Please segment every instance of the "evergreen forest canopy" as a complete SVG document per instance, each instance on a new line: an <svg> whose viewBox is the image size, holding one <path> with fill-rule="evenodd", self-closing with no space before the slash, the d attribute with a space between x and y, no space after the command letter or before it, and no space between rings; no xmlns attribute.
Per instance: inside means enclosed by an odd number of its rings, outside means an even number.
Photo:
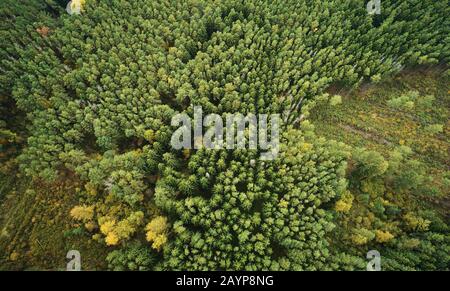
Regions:
<svg viewBox="0 0 450 291"><path fill-rule="evenodd" d="M0 156L2 177L31 182L31 192L41 182L50 184L62 177L74 177L81 183L73 195L78 202L66 213L73 225L100 248L107 248L106 264L110 270L366 270L368 250L377 250L381 253L383 270L448 270L450 263L449 206L442 206L448 199L450 180L447 155L443 175L432 176L406 145L399 145L387 156L367 148L350 146L318 135L310 118L312 110L323 104L341 104L341 96L331 93L330 88L356 88L365 83L378 83L407 68L432 65L446 68L450 55L450 8L446 0L381 1L381 14L368 15L365 1L274 0L185 0L81 1L81 13L69 15L65 10L65 1L3 0L0 6L1 63L0 76ZM193 115L193 106L201 106L204 113L281 114L280 155L274 161L260 161L260 150L220 149L174 150L170 144L172 133L171 118L178 113ZM432 108L434 98L413 91L389 102L390 110L413 110L413 106ZM442 125L431 125L430 133L448 136Z"/></svg>

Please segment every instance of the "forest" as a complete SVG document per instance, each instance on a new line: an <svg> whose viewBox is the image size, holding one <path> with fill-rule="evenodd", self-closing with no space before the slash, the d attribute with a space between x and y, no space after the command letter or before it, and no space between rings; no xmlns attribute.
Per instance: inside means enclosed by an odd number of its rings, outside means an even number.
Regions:
<svg viewBox="0 0 450 291"><path fill-rule="evenodd" d="M381 258L381 271L419 271L450 270L450 67L450 4L445 0L373 1L358 0L69 0L0 0L0 238L0 270L66 270L68 252L75 250L81 257L81 270L142 271L241 271L366 271L370 252L376 251ZM267 148L252 146L245 148L210 147L174 148L170 142L178 128L172 121L179 113L194 121L196 107L225 121L229 115L280 116L279 133L274 141L274 126L270 131L277 155L267 161L260 158ZM242 138L251 136L251 126L242 132ZM379 3L379 10L369 11L372 3ZM202 144L201 138L191 138L194 145Z"/></svg>

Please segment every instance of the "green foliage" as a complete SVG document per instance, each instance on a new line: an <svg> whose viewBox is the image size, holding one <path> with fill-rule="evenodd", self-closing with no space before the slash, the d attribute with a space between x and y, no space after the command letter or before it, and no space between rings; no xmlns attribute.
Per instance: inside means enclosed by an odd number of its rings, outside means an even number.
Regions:
<svg viewBox="0 0 450 291"><path fill-rule="evenodd" d="M325 99L333 106L342 102L338 94L330 98L324 91L332 85L341 84L355 87L365 80L379 82L405 65L432 64L449 60L448 23L449 6L443 1L383 1L382 14L375 18L367 14L360 1L264 1L260 0L192 1L109 1L87 0L80 15L66 15L53 19L62 10L49 1L30 4L23 17L34 25L21 25L21 15L11 15L8 9L24 3L9 0L0 12L7 16L0 32L6 40L1 52L2 62L0 93L27 115L27 143L19 158L21 168L27 176L54 182L67 171L82 181L71 213L78 228L81 222L95 240L116 249L107 258L110 268L116 270L286 270L357 269L363 265L360 256L362 249L376 243L394 245L390 262L403 268L438 267L434 257L445 251L434 244L446 241L446 229L431 234L432 219L406 214L418 209L417 205L403 205L402 200L409 194L420 196L429 190L427 174L418 161L408 158L408 148L402 148L387 158L375 151L359 148L351 150L343 144L317 137L307 119L313 107ZM258 150L208 150L176 151L170 147L171 119L177 112L193 116L193 106L202 106L204 113L282 114L281 154L273 161L260 161ZM400 238L419 231L422 256L403 262L397 258L396 237ZM387 101L390 107L408 111L417 106L429 110L433 101L429 96L420 101L417 91ZM4 120L1 124L2 143L16 139L16 134ZM16 19L24 31L7 32ZM43 7L48 11L37 15L39 20L29 13ZM349 252L336 247L350 244ZM152 248L161 252L161 257L154 257Z"/></svg>
<svg viewBox="0 0 450 291"><path fill-rule="evenodd" d="M375 233L367 229L363 228L359 229L355 229L354 232L354 233L352 236L352 242L356 245L364 245L366 244L375 238Z"/></svg>
<svg viewBox="0 0 450 291"><path fill-rule="evenodd" d="M436 270L449 268L440 262L448 262L450 258L445 252L448 246L445 242L450 236L449 227L440 214L427 204L426 200L432 191L430 188L433 182L425 170L423 163L411 158L412 150L405 146L400 146L392 152L387 160L378 154L358 148L353 151L351 163L355 164L355 168L349 174L350 190L356 198L353 202L349 193L345 194L336 204L335 208L338 214L337 227L337 234L333 234L334 239L341 242L340 250L351 256L363 255L367 250L374 249L380 250L383 254L383 270ZM352 201L351 207L343 207L345 201ZM445 245L440 245L439 240Z"/></svg>
<svg viewBox="0 0 450 291"><path fill-rule="evenodd" d="M330 98L330 104L331 106L335 106L342 103L342 97L339 95L334 95L334 96Z"/></svg>
<svg viewBox="0 0 450 291"><path fill-rule="evenodd" d="M420 94L416 91L411 91L397 98L395 98L388 100L387 105L395 109L405 110L409 111L413 109L415 106L415 102L419 95Z"/></svg>
<svg viewBox="0 0 450 291"><path fill-rule="evenodd" d="M446 34L444 29L448 7L441 1L415 1L415 7L385 0L380 20L384 25L376 25L364 10L364 5L359 6L353 1L325 2L315 1L308 5L294 1L272 2L249 1L244 4L238 1L230 0L218 5L202 1L181 1L173 5L167 5L163 2L104 3L92 0L87 2L82 16L69 16L62 26L46 37L42 47L45 53L25 58L21 62L27 71L19 79L15 86L14 97L20 108L32 116L32 134L21 160L28 173L54 178L56 169L62 165L58 155L73 150L89 152L99 147L99 151L136 147L149 129L160 139L156 147L167 145L160 135L168 136L167 123L161 117L176 110L190 112L189 105L200 105L208 112L223 113L227 112L284 113L284 120L291 124L299 122L303 118L299 109L333 82L356 84L364 77L378 76L398 71L404 62L422 62L447 59L448 45L443 40ZM102 19L109 19L113 24L124 20L117 10L127 14L126 21L132 29L123 30L121 25L106 24ZM420 12L428 17L421 21L410 16ZM425 41L422 34L431 34Z"/></svg>
<svg viewBox="0 0 450 291"><path fill-rule="evenodd" d="M305 139L301 131L290 129L285 134L282 140L283 144L279 159L268 163L257 161L252 167L251 160L257 158L253 152L236 154L222 169L213 167L228 154L224 151L199 150L189 164L189 174L181 167L175 168L162 164L160 165L166 174L158 181L155 196L157 206L178 219L174 221L174 232L175 236L164 250L163 269L188 269L200 270L213 269L236 270L314 270L327 268L327 261L330 255L325 237L333 228L331 218L321 206L328 202L345 189L344 173L346 153L341 150L342 145L315 138L310 141ZM194 175L198 189L193 194L185 193L177 186L189 175ZM207 181L201 187L203 174L202 169L207 169L215 183Z"/></svg>
<svg viewBox="0 0 450 291"><path fill-rule="evenodd" d="M425 131L427 133L431 135L434 135L438 133L442 133L443 131L444 126L441 124L432 124L434 125L430 125L426 126Z"/></svg>
<svg viewBox="0 0 450 291"><path fill-rule="evenodd" d="M108 269L115 271L148 271L153 269L155 261L155 257L150 248L147 247L138 242L133 242L135 243L130 243L130 245L122 249L111 251L106 258L106 260L108 263Z"/></svg>
<svg viewBox="0 0 450 291"><path fill-rule="evenodd" d="M430 110L432 109L435 98L435 96L431 95L427 95L419 97L416 102L419 109L420 108L422 110Z"/></svg>
<svg viewBox="0 0 450 291"><path fill-rule="evenodd" d="M388 168L388 163L383 157L380 153L373 151L369 151L365 149L356 149L353 153L353 158L355 161L355 166L354 175L361 179L365 179L380 176L385 173Z"/></svg>
<svg viewBox="0 0 450 291"><path fill-rule="evenodd" d="M0 150L0 170L7 172L11 163L17 155L25 140L26 132L25 114L16 107L12 94L15 82L27 70L21 62L21 58L37 53L42 45L45 43L44 36L57 21L54 17L47 13L47 9L51 9L56 17L58 8L51 0L41 1L36 0L22 1L5 0L0 7L0 39L2 39L0 46Z"/></svg>
<svg viewBox="0 0 450 291"><path fill-rule="evenodd" d="M448 134L445 130L437 136L424 135L423 127L429 124L444 124L448 118L448 91L446 77L441 75L441 70L437 68L429 71L404 72L392 80L384 80L380 84L367 86L354 92L340 92L345 98L347 106L333 107L322 103L311 112L317 133L343 141L354 146L348 172L349 189L335 204L336 216L336 229L331 233L332 251L336 257L354 258L363 258L368 250L376 249L382 253L382 270L448 270L449 257L448 252L449 225L447 217L448 209L447 194L449 190L446 170ZM405 88L413 89L419 93L415 99L415 111L386 110L386 101L398 96L398 92L409 92ZM339 265L338 269L353 269L352 265ZM358 269L363 270L365 265Z"/></svg>

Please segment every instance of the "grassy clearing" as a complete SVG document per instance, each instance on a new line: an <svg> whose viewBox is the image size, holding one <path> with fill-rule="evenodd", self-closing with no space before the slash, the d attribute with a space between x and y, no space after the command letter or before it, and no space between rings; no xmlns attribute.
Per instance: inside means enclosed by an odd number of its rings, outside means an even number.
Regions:
<svg viewBox="0 0 450 291"><path fill-rule="evenodd" d="M396 147L400 145L406 145L414 151L413 158L423 162L432 175L439 177L448 173L450 163L449 159L450 125L449 121L450 99L449 89L450 79L444 67L436 67L432 68L417 68L413 70L406 70L395 76L378 84L365 84L354 90L336 89L330 90L330 94L337 94L342 96L342 104L334 106L327 104L322 104L316 107L311 115L318 134L324 137L340 141L355 147L363 147L380 152L386 157ZM419 99L432 94L435 98L431 107L427 109L417 107L411 110L396 109L388 106L388 100L399 97L412 90L419 91ZM443 132L433 134L428 131L429 125L443 124Z"/></svg>
<svg viewBox="0 0 450 291"><path fill-rule="evenodd" d="M90 239L90 235L75 225L68 214L70 210L77 202L75 189L79 186L77 181L70 177L65 177L51 185L38 182L32 182L22 177L9 176L9 180L14 179L21 182L17 184L9 182L4 199L0 211L0 265L2 269L11 270L36 269L41 270L64 270L67 262L66 255L69 250L80 250L83 270L105 269L106 249ZM8 178L2 177L4 181Z"/></svg>

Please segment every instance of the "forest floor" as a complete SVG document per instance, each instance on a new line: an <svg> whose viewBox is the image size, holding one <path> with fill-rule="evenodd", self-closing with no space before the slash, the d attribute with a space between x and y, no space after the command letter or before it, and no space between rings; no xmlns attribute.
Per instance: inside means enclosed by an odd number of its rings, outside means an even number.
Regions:
<svg viewBox="0 0 450 291"><path fill-rule="evenodd" d="M77 205L76 188L80 186L79 181L68 175L51 184L44 183L40 181L31 182L28 178L12 175L8 177L0 175L0 183L6 186L1 189L2 204L0 208L0 270L65 270L68 260L66 256L69 250L78 250L81 254L81 267L85 270L100 270L105 269L105 258L107 254L107 248L90 239L90 235L81 227L77 227L69 215L70 209Z"/></svg>
<svg viewBox="0 0 450 291"><path fill-rule="evenodd" d="M354 90L339 90L330 93L342 95L342 104L335 106L318 106L313 113L313 120L317 133L325 137L341 141L353 146L366 147L387 155L395 146L404 145L411 147L415 153L415 157L435 168L442 169L448 168L449 162L448 152L449 148L450 126L449 116L450 104L449 77L445 76L444 69L440 68L421 68L414 70L406 70L394 77L378 84L365 84ZM393 109L387 105L387 101L415 89L421 96L433 94L436 98L431 109L425 111L415 110L411 112ZM425 127L432 124L444 124L444 132L434 135L430 135L425 131Z"/></svg>
<svg viewBox="0 0 450 291"><path fill-rule="evenodd" d="M450 105L449 76L445 74L446 67L421 67L413 70L406 70L391 78L376 84L365 84L354 90L336 89L329 93L342 95L342 104L335 106L323 104L316 107L312 114L311 118L319 135L342 142L355 147L365 147L379 152L386 156L398 145L408 145L414 152L414 158L424 162L431 175L441 177L448 174L450 162L449 157L450 126L449 115ZM0 173L0 269L35 269L44 270L65 269L67 261L66 255L69 250L79 250L82 255L82 269L88 270L105 269L105 257L108 251L105 247L90 239L90 234L85 232L82 227L76 227L69 215L69 210L77 204L76 188L81 187L80 182L69 174L52 184L46 184L36 181L32 185L30 180L12 173ZM422 95L432 94L436 98L432 107L426 111L403 111L393 109L387 105L387 100L397 97L411 90L417 90ZM426 133L425 127L434 124L442 124L444 128L443 132L435 134ZM443 208L450 209L450 200L443 199L441 203L449 203Z"/></svg>
<svg viewBox="0 0 450 291"><path fill-rule="evenodd" d="M377 84L369 83L364 84L353 90L334 88L327 93L342 95L342 103L338 105L321 104L314 109L311 118L318 135L343 142L354 147L362 147L379 152L387 158L394 148L403 145L410 147L413 151L412 158L423 162L427 172L434 177L436 181L442 181L442 177L448 177L450 168L449 150L450 142L450 77L446 73L447 68L443 66L433 66L431 67L421 67L405 70L396 75ZM399 97L411 91L416 91L420 93L419 98L432 94L435 98L431 107L425 110L418 109L408 110L395 109L387 105L388 100ZM434 124L443 125L443 132L431 134L427 131L427 127ZM447 197L439 201L441 207L450 210L450 192Z"/></svg>

